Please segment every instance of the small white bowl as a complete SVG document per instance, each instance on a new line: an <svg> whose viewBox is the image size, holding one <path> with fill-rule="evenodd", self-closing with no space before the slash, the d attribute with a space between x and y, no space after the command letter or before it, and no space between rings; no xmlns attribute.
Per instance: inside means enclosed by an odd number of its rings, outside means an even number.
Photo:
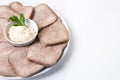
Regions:
<svg viewBox="0 0 120 80"><path fill-rule="evenodd" d="M35 31L35 34L33 38L28 41L24 42L15 42L9 39L8 34L8 30L9 30L11 26L13 26L14 23L12 22L8 23L4 30L4 35L7 41L9 42L14 46L24 46L29 45L36 39L38 32L38 27L36 23L32 20L30 19L26 19L25 23L32 27Z"/></svg>

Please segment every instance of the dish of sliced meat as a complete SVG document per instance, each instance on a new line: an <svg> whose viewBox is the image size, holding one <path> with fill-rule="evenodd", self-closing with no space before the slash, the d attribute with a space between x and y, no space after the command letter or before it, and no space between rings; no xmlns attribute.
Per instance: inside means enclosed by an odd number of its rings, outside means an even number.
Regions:
<svg viewBox="0 0 120 80"><path fill-rule="evenodd" d="M36 6L23 5L21 2L14 1L16 2L12 2L7 5L1 5L0 8L0 54L0 76L4 77L4 78L13 80L14 79L18 79L29 78L33 77L38 76L52 69L57 65L59 64L59 63L64 57L67 52L70 42L70 34L69 29L65 21L62 16L55 12L51 7L46 4L40 4ZM16 47L12 45L8 42L5 39L3 35L4 31L4 29L9 22L9 17L14 15L17 16L21 13L23 13L25 17L25 18L29 18L33 20L37 23L39 30L39 32L35 41L31 44L27 46L17 47Z"/></svg>

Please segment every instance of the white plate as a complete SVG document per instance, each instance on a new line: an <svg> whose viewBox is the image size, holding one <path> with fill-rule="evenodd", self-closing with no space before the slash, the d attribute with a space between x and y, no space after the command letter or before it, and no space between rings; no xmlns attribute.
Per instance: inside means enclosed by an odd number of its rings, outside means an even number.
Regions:
<svg viewBox="0 0 120 80"><path fill-rule="evenodd" d="M7 79L14 80L12 79L16 80L20 79L18 80L23 79L29 79L34 77L39 76L47 72L55 67L57 67L58 64L59 66L59 64L64 57L67 52L70 42L70 31L66 21L65 20L59 13L52 9L57 15L58 16L61 18L63 23L68 31L69 35L69 40L66 47L63 52L62 56L61 57L56 64L50 67L44 69L44 70L37 73L31 76L26 78L16 77L10 77L0 76L1 77L4 79L6 79L9 80Z"/></svg>

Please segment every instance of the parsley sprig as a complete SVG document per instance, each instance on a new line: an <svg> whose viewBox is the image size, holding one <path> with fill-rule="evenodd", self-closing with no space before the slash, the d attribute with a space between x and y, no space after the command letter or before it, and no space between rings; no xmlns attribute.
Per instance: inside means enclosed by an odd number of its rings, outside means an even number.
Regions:
<svg viewBox="0 0 120 80"><path fill-rule="evenodd" d="M20 14L20 18L18 18L18 17L13 15L13 16L8 19L14 23L13 25L16 26L26 26L27 28L27 25L25 23L25 18L23 14Z"/></svg>

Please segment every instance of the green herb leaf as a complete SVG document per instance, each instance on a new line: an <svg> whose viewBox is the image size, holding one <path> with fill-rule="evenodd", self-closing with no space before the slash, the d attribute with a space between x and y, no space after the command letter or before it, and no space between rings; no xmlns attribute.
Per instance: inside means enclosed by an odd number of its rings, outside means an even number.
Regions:
<svg viewBox="0 0 120 80"><path fill-rule="evenodd" d="M20 19L23 24L25 22L25 18L23 14L20 14Z"/></svg>
<svg viewBox="0 0 120 80"><path fill-rule="evenodd" d="M13 16L8 19L14 23L14 26L26 26L27 27L25 23L25 18L23 14L20 14L20 18L18 18L18 17L13 15Z"/></svg>

